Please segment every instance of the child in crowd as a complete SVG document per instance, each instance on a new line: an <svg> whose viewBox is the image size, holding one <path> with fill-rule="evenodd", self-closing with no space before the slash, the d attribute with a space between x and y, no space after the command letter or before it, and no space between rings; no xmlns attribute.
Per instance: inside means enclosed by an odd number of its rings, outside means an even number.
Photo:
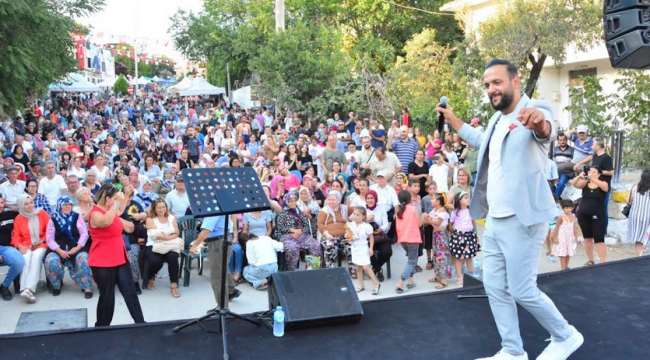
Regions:
<svg viewBox="0 0 650 360"><path fill-rule="evenodd" d="M366 218L366 209L362 207L353 207L353 211L350 217L352 221L346 223L348 231L346 235L351 243L351 249L352 263L356 266L356 270L358 274L359 285L356 289L357 294L365 289L363 271L366 273L373 283L373 288L372 295L377 295L380 289L380 284L370 266L371 262L370 257L374 255L373 250L374 242L373 233L373 229L371 225L365 222Z"/></svg>
<svg viewBox="0 0 650 360"><path fill-rule="evenodd" d="M238 236L238 242L241 246L246 248L246 256L249 264L243 269L243 275L246 280L252 283L253 287L258 290L263 290L267 288L268 284L268 278L274 273L278 272L277 256L277 252L281 252L284 248L283 243L274 240L267 236L258 236L254 234L240 233Z"/></svg>
<svg viewBox="0 0 650 360"><path fill-rule="evenodd" d="M411 195L412 203L415 207L418 213L418 217L421 218L423 213L422 210L423 208L422 203L420 195L419 197L420 185L419 180L408 180L406 183L408 184L404 190L408 191ZM424 244L420 243L418 250L418 260L424 253ZM422 272L422 268L416 263L415 272ZM424 228L421 228L421 235Z"/></svg>
<svg viewBox="0 0 650 360"><path fill-rule="evenodd" d="M411 194L407 191L400 191L398 198L399 203L397 207L396 218L396 223L397 241L405 249L408 259L406 266L396 286L396 292L401 294L416 286L412 279L415 272L415 267L417 263L418 251L419 246L422 242L420 231L420 227L422 224L423 217L418 216L418 211L412 203Z"/></svg>
<svg viewBox="0 0 650 360"><path fill-rule="evenodd" d="M457 276L457 282L459 287L463 287L463 276L462 272L463 262L465 262L468 272L473 271L473 264L472 260L480 250L480 246L477 240L477 236L474 230L474 220L471 218L469 210L469 193L461 192L455 196L454 203L460 205L453 212L450 221L453 225L453 231L450 246L450 251L454 258L454 264Z"/></svg>
<svg viewBox="0 0 650 360"><path fill-rule="evenodd" d="M553 234L558 218L562 213L563 212L562 208L560 204L560 197L554 194L553 196L556 204L557 212L557 216L549 222L549 230L546 238L545 243L547 250L547 254L546 252L547 257L553 256L551 254L552 249L551 245Z"/></svg>
<svg viewBox="0 0 650 360"><path fill-rule="evenodd" d="M430 271L433 267L432 254L432 238L433 226L427 222L423 225L424 249L426 250L427 258L427 262L426 269ZM422 198L422 209L424 214L430 214L433 210L433 203L434 196L437 192L437 186L434 180L428 180L425 185L428 195Z"/></svg>
<svg viewBox="0 0 650 360"><path fill-rule="evenodd" d="M433 209L428 215L428 223L433 226L432 238L433 266L435 277L429 280L430 283L437 283L436 289L444 289L447 285L447 279L452 278L452 269L451 258L449 248L449 235L447 230L449 218L449 215L445 206L446 200L444 193L433 193L432 198Z"/></svg>
<svg viewBox="0 0 650 360"><path fill-rule="evenodd" d="M552 237L554 245L551 254L560 257L561 270L567 270L568 268L570 257L574 255L574 252L577 241L577 229L578 223L575 216L572 212L575 204L570 200L562 200L560 204L562 208L562 213L558 218Z"/></svg>

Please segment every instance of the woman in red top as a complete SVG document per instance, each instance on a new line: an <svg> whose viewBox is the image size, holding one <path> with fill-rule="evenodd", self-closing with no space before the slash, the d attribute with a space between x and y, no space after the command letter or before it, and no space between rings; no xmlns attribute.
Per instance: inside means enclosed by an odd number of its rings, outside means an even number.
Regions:
<svg viewBox="0 0 650 360"><path fill-rule="evenodd" d="M99 189L95 198L97 205L92 208L89 214L89 231L93 240L90 250L88 263L91 268L94 279L97 284L100 295L97 306L97 320L95 326L107 326L111 323L114 311L115 301L115 286L117 285L121 292L130 313L136 323L144 323L141 306L138 300L122 235L123 227L128 232L133 232L133 224L119 218L128 203L129 195L134 191L130 185L124 188L124 193L120 193L112 183L105 183Z"/></svg>
<svg viewBox="0 0 650 360"><path fill-rule="evenodd" d="M20 279L21 297L28 303L33 303L37 300L34 295L39 278L42 264L47 249L46 240L46 230L50 217L47 213L41 209L35 209L33 199L27 194L22 194L17 197L17 205L19 212L14 221L13 232L11 243L24 257L25 263Z"/></svg>

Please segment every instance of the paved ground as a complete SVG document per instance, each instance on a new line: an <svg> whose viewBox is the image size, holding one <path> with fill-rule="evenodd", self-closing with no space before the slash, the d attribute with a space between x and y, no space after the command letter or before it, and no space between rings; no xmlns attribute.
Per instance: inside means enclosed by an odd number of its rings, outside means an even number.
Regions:
<svg viewBox="0 0 650 360"><path fill-rule="evenodd" d="M198 276L195 268L192 275L190 288L181 288L182 297L175 299L170 295L168 279L160 279L156 281L156 289L152 291L145 290L139 298L142 306L145 318L148 322L193 318L202 316L206 310L216 306L209 282L209 271L207 267L202 276ZM65 284L60 296L54 297L46 292L39 293L35 304L28 305L17 296L10 302L0 301L0 333L13 333L21 313L35 311L81 308L88 308L88 324L92 327L96 319L95 312L98 296L97 292L92 300L86 300L78 289L74 287L71 279L66 275ZM257 291L247 284L237 286L244 293L239 298L231 302L231 310L238 313L248 313L268 309L267 291ZM391 260L393 273L392 279L384 281L379 296L370 295L371 282L366 279L366 291L359 294L361 300L398 296L393 289L406 262L404 250L394 244L394 254ZM435 292L434 285L427 282L434 272L425 270L415 275L416 288L412 289L409 293ZM120 295L117 291L115 314L112 325L127 324L133 322ZM608 247L608 261L628 258L634 255L633 247L628 245ZM543 251L540 255L540 273L560 270L559 262L551 263ZM576 255L571 261L570 267L582 266L586 261L584 250L580 244ZM423 268L426 264L426 257L421 257L418 262ZM453 279L450 283L450 288L457 287ZM4 279L4 274L0 274L0 279ZM7 269L2 267L3 273Z"/></svg>

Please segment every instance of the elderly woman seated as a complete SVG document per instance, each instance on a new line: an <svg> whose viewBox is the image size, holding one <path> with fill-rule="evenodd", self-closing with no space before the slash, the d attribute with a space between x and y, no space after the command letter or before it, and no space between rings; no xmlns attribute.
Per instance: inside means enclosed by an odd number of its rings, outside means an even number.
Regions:
<svg viewBox="0 0 650 360"><path fill-rule="evenodd" d="M353 265L351 259L350 244L345 237L346 229L346 223L348 219L348 208L340 203L343 197L341 193L335 190L331 190L328 194L325 204L319 214L317 222L318 228L322 235L321 245L324 250L324 258L326 267L336 267L338 262L338 255L339 249L343 249L345 255L348 261L348 268L351 278L356 279L357 277L356 270Z"/></svg>
<svg viewBox="0 0 650 360"><path fill-rule="evenodd" d="M87 299L91 299L93 295L91 270L88 264L88 249L86 245L89 236L87 227L83 217L73 211L72 199L66 195L58 199L56 210L47 224L46 235L47 245L49 249L45 259L45 269L46 275L53 288L52 293L54 297L60 294L66 266L68 268L72 279L80 286Z"/></svg>
<svg viewBox="0 0 650 360"><path fill-rule="evenodd" d="M321 254L321 248L316 239L310 235L310 229L309 220L304 213L300 211L297 205L298 201L298 191L290 191L285 194L283 198L285 206L276 219L276 223L277 233L282 243L284 244L287 270L292 271L296 269L298 264L301 249L305 249L312 255L320 258Z"/></svg>

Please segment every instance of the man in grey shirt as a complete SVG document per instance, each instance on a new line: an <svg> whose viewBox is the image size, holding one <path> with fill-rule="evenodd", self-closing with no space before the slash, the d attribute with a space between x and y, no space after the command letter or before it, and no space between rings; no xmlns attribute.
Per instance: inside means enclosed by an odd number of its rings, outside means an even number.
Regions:
<svg viewBox="0 0 650 360"><path fill-rule="evenodd" d="M337 138L335 134L330 134L327 138L327 145L322 153L321 157L322 161L322 165L324 168L324 172L327 173L331 172L332 168L332 163L337 160L341 165L341 169L345 169L347 165L347 160L345 154L336 146L337 142Z"/></svg>

